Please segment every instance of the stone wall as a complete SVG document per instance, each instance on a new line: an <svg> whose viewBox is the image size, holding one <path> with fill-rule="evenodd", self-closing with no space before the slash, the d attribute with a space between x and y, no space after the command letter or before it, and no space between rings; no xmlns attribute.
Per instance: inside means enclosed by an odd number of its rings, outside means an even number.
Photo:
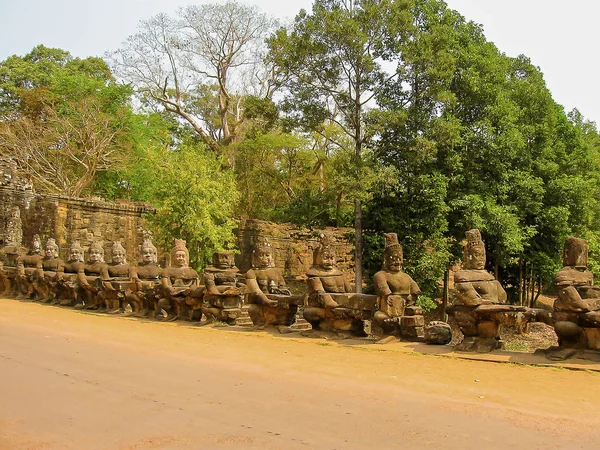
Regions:
<svg viewBox="0 0 600 450"><path fill-rule="evenodd" d="M66 259L70 243L77 239L86 250L94 240L102 241L105 252L105 258L108 262L111 257L111 249L113 241L120 241L126 249L129 261L138 261L145 230L143 215L155 211L151 207L142 204L128 203L112 203L97 199L82 199L56 195L47 195L35 194L29 189L21 189L18 184L0 184L0 245L4 245L6 241L7 224L11 209L19 206L23 232L23 247L30 248L34 234L39 234L44 245L49 237L56 238L61 258Z"/></svg>
<svg viewBox="0 0 600 450"><path fill-rule="evenodd" d="M313 263L313 250L319 246L319 235L325 230L312 230L298 227L297 225L285 223L281 224L257 220L241 220L237 232L237 245L240 252L236 257L236 264L243 273L250 268L252 251L256 242L261 238L268 237L274 250L276 267L282 268L286 277L298 279L303 279L306 272ZM349 280L354 280L354 265L353 258L354 246L348 237L354 230L350 228L327 228L325 231L334 235L337 241L336 250L338 267L346 273Z"/></svg>

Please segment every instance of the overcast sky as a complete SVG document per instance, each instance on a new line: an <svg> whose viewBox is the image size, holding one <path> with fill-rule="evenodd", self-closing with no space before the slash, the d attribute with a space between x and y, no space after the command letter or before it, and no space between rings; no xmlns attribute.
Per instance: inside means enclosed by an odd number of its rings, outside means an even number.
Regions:
<svg viewBox="0 0 600 450"><path fill-rule="evenodd" d="M600 97L596 78L600 71L599 42L596 23L600 14L600 0L446 0L450 7L484 27L486 37L508 56L526 55L541 69L556 101L564 106L567 112L576 106L587 118L600 124ZM105 51L116 49L127 36L134 33L138 22L160 12L172 13L179 5L207 3L203 0L193 2L176 0L0 0L0 61L13 54L24 55L38 44L65 49L77 57L102 56ZM302 8L310 9L313 0L247 0L270 14L282 18L291 18Z"/></svg>

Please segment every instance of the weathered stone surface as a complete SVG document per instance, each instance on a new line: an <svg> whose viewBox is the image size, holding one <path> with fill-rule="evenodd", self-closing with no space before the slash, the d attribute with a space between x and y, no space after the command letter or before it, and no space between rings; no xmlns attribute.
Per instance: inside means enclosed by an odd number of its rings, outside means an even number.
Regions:
<svg viewBox="0 0 600 450"><path fill-rule="evenodd" d="M428 325L424 330L424 339L427 344L436 345L446 345L450 343L452 339L452 330L449 324L445 322L439 321L431 321Z"/></svg>
<svg viewBox="0 0 600 450"><path fill-rule="evenodd" d="M577 349L600 350L600 288L593 286L593 274L587 269L588 254L587 241L570 236L565 243L563 254L563 268L554 276L554 283L558 292L558 297L555 302L553 315L555 331L559 339L559 346L563 349ZM561 358L572 353L567 351L553 352L553 357Z"/></svg>
<svg viewBox="0 0 600 450"><path fill-rule="evenodd" d="M271 222L256 220L241 220L237 232L237 244L240 252L236 257L236 264L242 273L252 268L252 254L255 244L266 237L270 241L273 252L273 266L282 269L285 277L304 279L313 262L313 252L319 245L319 236L324 233L332 235L335 240L333 245L336 256L336 265L344 274L348 280L354 279L354 268L353 257L354 247L348 235L353 230L348 228L317 230L311 230L287 223L277 224Z"/></svg>
<svg viewBox="0 0 600 450"><path fill-rule="evenodd" d="M0 247L7 243L13 208L18 207L22 226L23 246L31 248L34 235L38 234L43 242L50 238L55 238L59 248L59 256L68 260L68 247L72 241L79 241L84 248L88 248L93 241L102 241L107 258L111 259L110 252L114 241L121 241L131 259L137 261L140 255L140 246L146 234L146 229L143 215L155 211L152 207L146 204L127 202L108 202L101 199L93 199L71 198L67 196L36 194L30 185L10 174L10 165L0 158Z"/></svg>

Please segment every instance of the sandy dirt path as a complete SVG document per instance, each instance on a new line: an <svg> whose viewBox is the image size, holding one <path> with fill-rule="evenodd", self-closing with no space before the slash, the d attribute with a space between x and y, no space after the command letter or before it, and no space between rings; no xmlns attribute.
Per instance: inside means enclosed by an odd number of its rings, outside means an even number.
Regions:
<svg viewBox="0 0 600 450"><path fill-rule="evenodd" d="M277 336L264 332L244 332L98 315L0 298L0 449L322 449L410 449L414 448L507 449L600 448L600 373L502 364L399 352L385 346L355 346L299 337Z"/></svg>

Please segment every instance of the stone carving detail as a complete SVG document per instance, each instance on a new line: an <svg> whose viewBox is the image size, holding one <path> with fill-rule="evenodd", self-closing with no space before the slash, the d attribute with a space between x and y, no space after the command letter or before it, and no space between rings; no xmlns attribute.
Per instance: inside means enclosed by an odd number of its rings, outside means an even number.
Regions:
<svg viewBox="0 0 600 450"><path fill-rule="evenodd" d="M89 258L83 267L83 273L79 271L77 280L78 286L78 293L75 308L80 309L82 308L94 310L105 310L105 306L98 295L101 288L100 280L103 273L107 270L107 265L104 260L104 249L100 242L94 241L89 248Z"/></svg>
<svg viewBox="0 0 600 450"><path fill-rule="evenodd" d="M583 349L600 350L600 288L593 285L593 275L587 268L588 255L587 240L570 237L565 241L563 256L563 268L554 276L554 283L557 289L558 297L555 302L553 315L555 331L559 339L559 346L564 349Z"/></svg>
<svg viewBox="0 0 600 450"><path fill-rule="evenodd" d="M378 311L375 312L373 322L375 334L383 333L410 338L423 337L424 319L421 308L415 304L421 292L416 282L408 275L402 271L403 253L402 247L399 243L396 233L386 233L385 238L385 245L383 265L383 269L374 275L373 283L378 299Z"/></svg>
<svg viewBox="0 0 600 450"><path fill-rule="evenodd" d="M36 234L33 239L32 246L28 253L19 257L18 260L18 267L16 279L17 284L18 298L30 299L32 295L36 292L34 288L35 276L38 271L42 268L42 263L43 257L41 254L41 243L39 235Z"/></svg>
<svg viewBox="0 0 600 450"><path fill-rule="evenodd" d="M455 318L461 331L465 337L462 343L457 346L457 350L485 352L501 348L502 344L499 333L501 325L506 319L508 314L526 311L525 307L506 305L506 292L492 274L485 270L486 256L484 243L481 238L479 230L473 229L466 232L466 241L464 248L463 269L455 273L454 280L456 292L456 299L455 304L447 308L447 313Z"/></svg>
<svg viewBox="0 0 600 450"><path fill-rule="evenodd" d="M246 302L249 306L248 313L254 325L261 326L275 325L290 326L295 322L295 316L298 310L298 306L303 304L303 297L298 295L292 296L286 285L281 269L274 267L274 257L272 248L268 239L264 238L256 245L252 255L252 268L245 274L246 288Z"/></svg>
<svg viewBox="0 0 600 450"><path fill-rule="evenodd" d="M99 309L105 308L106 312L110 314L115 314L124 312L124 301L127 294L131 289L131 269L126 258L126 251L121 242L117 241L113 243L111 250L111 263L105 266L100 276L101 284L101 289L98 294L98 299Z"/></svg>
<svg viewBox="0 0 600 450"><path fill-rule="evenodd" d="M202 280L205 289L203 298L204 302L201 308L202 312L209 321L220 321L232 325L242 316L242 310L244 290L243 286L238 286L238 278L239 270L235 265L233 252L226 251L213 253L213 264L205 269Z"/></svg>
<svg viewBox="0 0 600 450"><path fill-rule="evenodd" d="M126 295L125 302L129 304L132 310L133 315L139 317L144 317L148 315L156 316L155 306L161 285L161 276L162 270L157 263L158 256L157 249L152 243L148 236L143 242L141 248L141 261L139 265L131 268L131 289Z"/></svg>
<svg viewBox="0 0 600 450"><path fill-rule="evenodd" d="M64 263L59 257L59 249L54 238L49 238L46 243L44 257L42 260L42 270L37 272L37 279L34 285L35 289L38 294L40 302L46 303L55 299L58 294L58 280L63 276L64 270Z"/></svg>
<svg viewBox="0 0 600 450"><path fill-rule="evenodd" d="M305 320L310 323L314 330L329 331L349 331L357 335L362 336L369 334L370 322L374 311L378 310L377 296L352 293L353 289L343 274L336 266L336 257L333 237L324 233L321 237L320 245L315 251L313 257L313 265L307 273L307 303L303 315Z"/></svg>
<svg viewBox="0 0 600 450"><path fill-rule="evenodd" d="M79 301L79 282L82 277L85 277L84 268L84 251L80 244L76 241L70 246L68 259L63 266L63 271L58 273L57 282L57 295L51 304L60 304L60 306L73 306L77 303L83 305L82 300Z"/></svg>
<svg viewBox="0 0 600 450"><path fill-rule="evenodd" d="M173 321L179 319L191 320L191 314L190 307L194 303L192 295L198 288L198 274L194 269L189 267L189 252L186 246L186 241L177 239L171 253L172 266L162 270L161 276L162 296L155 305L156 317L160 318L161 309L167 313L165 321Z"/></svg>

